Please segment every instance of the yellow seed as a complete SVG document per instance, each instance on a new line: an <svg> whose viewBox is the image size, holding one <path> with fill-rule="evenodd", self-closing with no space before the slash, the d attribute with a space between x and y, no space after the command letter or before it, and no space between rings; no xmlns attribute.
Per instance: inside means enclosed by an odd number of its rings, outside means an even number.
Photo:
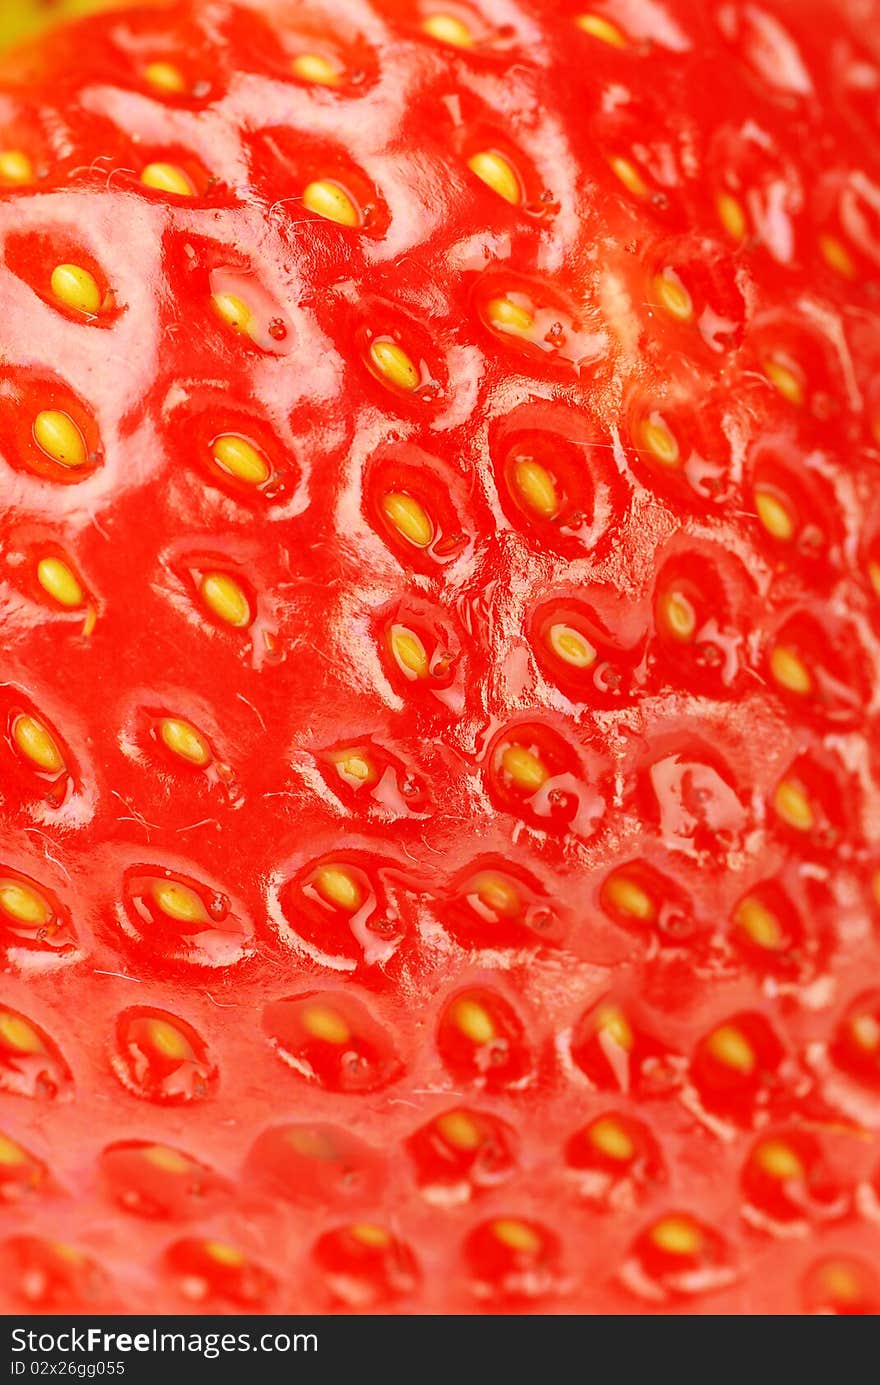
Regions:
<svg viewBox="0 0 880 1385"><path fill-rule="evenodd" d="M479 875L472 881L468 893L475 893L483 905L493 913L509 917L516 917L521 913L522 902L518 891L512 882L495 873L487 872Z"/></svg>
<svg viewBox="0 0 880 1385"><path fill-rule="evenodd" d="M754 501L758 517L769 534L781 542L791 542L796 532L795 520L788 506L781 498L766 490L756 489L754 493Z"/></svg>
<svg viewBox="0 0 880 1385"><path fill-rule="evenodd" d="M767 357L762 364L766 376L773 386L787 401L796 406L802 406L805 398L803 384L797 373L789 365L775 357Z"/></svg>
<svg viewBox="0 0 880 1385"><path fill-rule="evenodd" d="M610 876L605 884L602 893L612 908L623 914L644 922L651 922L656 916L656 905L648 891L634 879L624 874Z"/></svg>
<svg viewBox="0 0 880 1385"><path fill-rule="evenodd" d="M541 758L521 744L511 743L504 748L501 759L503 769L519 789L529 793L536 793L549 779L549 773Z"/></svg>
<svg viewBox="0 0 880 1385"><path fill-rule="evenodd" d="M802 1161L786 1142L776 1139L769 1139L760 1144L753 1157L767 1174L782 1181L802 1180L806 1174Z"/></svg>
<svg viewBox="0 0 880 1385"><path fill-rule="evenodd" d="M0 1166L10 1167L20 1165L27 1162L27 1156L22 1147L7 1137L0 1134Z"/></svg>
<svg viewBox="0 0 880 1385"><path fill-rule="evenodd" d="M649 187L635 165L629 160L621 156L612 156L608 161L612 171L629 193L640 199L645 199L649 193Z"/></svg>
<svg viewBox="0 0 880 1385"><path fill-rule="evenodd" d="M307 209L324 218L349 227L358 227L361 223L361 217L358 208L343 188L337 184L328 180L318 180L308 184L303 193L303 204Z"/></svg>
<svg viewBox="0 0 880 1385"><path fill-rule="evenodd" d="M675 436L662 418L656 414L642 421L640 431L643 445L665 468L674 468L680 464L680 449Z"/></svg>
<svg viewBox="0 0 880 1385"><path fill-rule="evenodd" d="M739 903L735 915L735 921L748 935L755 944L768 950L779 950L783 943L784 935L778 919L761 901L753 896L748 896Z"/></svg>
<svg viewBox="0 0 880 1385"><path fill-rule="evenodd" d="M860 1277L855 1267L844 1262L833 1261L822 1267L822 1278L826 1291L840 1302L858 1302L862 1296L862 1285Z"/></svg>
<svg viewBox="0 0 880 1385"><path fill-rule="evenodd" d="M149 1042L154 1050L163 1057L173 1060L181 1061L191 1055L190 1045L177 1027L168 1021L153 1019L148 1022L147 1031Z"/></svg>
<svg viewBox="0 0 880 1385"><path fill-rule="evenodd" d="M7 878L0 880L0 908L15 922L36 928L45 927L53 919L53 911L49 903L42 894L22 881Z"/></svg>
<svg viewBox="0 0 880 1385"><path fill-rule="evenodd" d="M867 1054L875 1053L880 1047L880 1025L875 1017L869 1014L861 1014L850 1019L848 1027L852 1038Z"/></svg>
<svg viewBox="0 0 880 1385"><path fill-rule="evenodd" d="M391 627L390 634L391 651L402 672L411 680L419 680L427 678L430 670L428 656L424 644L418 635L406 627L396 624Z"/></svg>
<svg viewBox="0 0 880 1385"><path fill-rule="evenodd" d="M385 495L382 500L382 508L384 515L401 536L418 548L428 548L434 537L434 527L428 514L419 501L405 493L393 492Z"/></svg>
<svg viewBox="0 0 880 1385"><path fill-rule="evenodd" d="M0 1041L7 1049L11 1049L23 1054L35 1054L44 1052L44 1045L39 1035L32 1025L23 1018L4 1011L0 1011Z"/></svg>
<svg viewBox="0 0 880 1385"><path fill-rule="evenodd" d="M202 598L212 613L225 623L237 628L246 628L253 618L248 598L240 584L229 574L221 572L205 573L200 582L200 591Z"/></svg>
<svg viewBox="0 0 880 1385"><path fill-rule="evenodd" d="M803 786L792 780L782 780L774 793L774 807L779 816L790 826L797 830L807 832L812 830L815 825L815 815L807 793Z"/></svg>
<svg viewBox="0 0 880 1385"><path fill-rule="evenodd" d="M155 882L152 891L153 899L163 913L177 922L190 923L207 921L208 916L203 901L195 891L179 882L169 881Z"/></svg>
<svg viewBox="0 0 880 1385"><path fill-rule="evenodd" d="M333 1141L322 1131L313 1127L293 1127L286 1130L283 1137L286 1143L290 1144L297 1152L307 1157L328 1161L334 1160L338 1157L336 1147Z"/></svg>
<svg viewBox="0 0 880 1385"><path fill-rule="evenodd" d="M515 170L509 161L503 155L491 150L484 150L476 153L468 159L468 166L475 175L508 203L516 206L521 200L521 192L520 183Z"/></svg>
<svg viewBox="0 0 880 1385"><path fill-rule="evenodd" d="M450 1018L459 1030L473 1043L477 1045L489 1044L495 1040L497 1032L492 1018L483 1005L472 999L462 998L454 1003Z"/></svg>
<svg viewBox="0 0 880 1385"><path fill-rule="evenodd" d="M874 560L869 560L868 565L868 576L876 596L880 599L880 563Z"/></svg>
<svg viewBox="0 0 880 1385"><path fill-rule="evenodd" d="M64 768L64 759L53 737L43 722L32 716L23 713L16 718L13 728L13 738L20 752L40 770L48 773L57 774Z"/></svg>
<svg viewBox="0 0 880 1385"><path fill-rule="evenodd" d="M469 1114L463 1111L450 1111L438 1117L436 1123L437 1130L447 1142L459 1149L470 1151L477 1149L482 1142L481 1130Z"/></svg>
<svg viewBox="0 0 880 1385"><path fill-rule="evenodd" d="M37 578L44 590L59 604L69 608L79 607L84 601L83 590L77 578L68 565L57 557L47 557L40 560L37 566Z"/></svg>
<svg viewBox="0 0 880 1385"><path fill-rule="evenodd" d="M62 466L73 469L83 466L88 458L86 443L79 428L67 413L56 410L47 410L39 412L34 420L33 435L38 445L53 461Z"/></svg>
<svg viewBox="0 0 880 1385"><path fill-rule="evenodd" d="M398 389L410 392L417 388L420 380L419 372L411 359L403 349L393 341L375 339L370 346L370 358L375 371L391 385Z"/></svg>
<svg viewBox="0 0 880 1385"><path fill-rule="evenodd" d="M462 20L454 16L440 13L431 15L424 19L422 25L423 32L438 41L460 48L471 48L474 44L474 38L471 32Z"/></svg>
<svg viewBox="0 0 880 1385"><path fill-rule="evenodd" d="M350 1228L350 1234L357 1240L366 1246L378 1249L387 1248L391 1243L391 1236L384 1228L371 1224L353 1224Z"/></svg>
<svg viewBox="0 0 880 1385"><path fill-rule="evenodd" d="M740 242L745 238L747 225L745 212L740 202L732 195L728 193L722 193L717 197L716 206L719 218L723 226L733 240Z"/></svg>
<svg viewBox="0 0 880 1385"><path fill-rule="evenodd" d="M323 55L311 53L297 55L292 61L291 68L294 76L305 82L316 85L331 87L340 86L342 74L338 66Z"/></svg>
<svg viewBox="0 0 880 1385"><path fill-rule="evenodd" d="M190 197L195 195L195 188L191 180L183 170L173 164L161 162L155 162L146 166L141 173L141 183L152 189L182 197Z"/></svg>
<svg viewBox="0 0 880 1385"><path fill-rule="evenodd" d="M231 330L242 335L249 335L253 325L253 314L247 303L239 297L230 293L217 293L212 296L212 306L219 317Z"/></svg>
<svg viewBox="0 0 880 1385"><path fill-rule="evenodd" d="M668 1216L655 1223L650 1233L651 1239L659 1249L671 1255L691 1257L699 1253L703 1243L703 1238L699 1229L691 1219L680 1216Z"/></svg>
<svg viewBox="0 0 880 1385"><path fill-rule="evenodd" d="M68 1243L55 1241L52 1245L52 1249L57 1257L57 1258L75 1266L84 1264L86 1260L84 1253L76 1247Z"/></svg>
<svg viewBox="0 0 880 1385"><path fill-rule="evenodd" d="M268 480L271 474L270 466L261 452L245 439L237 435L228 434L217 437L212 444L212 455L216 464L229 475L249 485L260 486Z"/></svg>
<svg viewBox="0 0 880 1385"><path fill-rule="evenodd" d="M368 757L361 751L356 750L340 752L333 760L339 773L344 777L356 780L360 783L365 783L371 780L375 775L375 769Z"/></svg>
<svg viewBox="0 0 880 1385"><path fill-rule="evenodd" d="M36 571L37 579L40 585L48 595L60 605L70 609L77 608L83 604L85 599L83 589L78 579L66 562L56 556L48 556L39 560Z"/></svg>
<svg viewBox="0 0 880 1385"><path fill-rule="evenodd" d="M309 1035L319 1040L339 1046L349 1042L351 1038L351 1032L347 1023L338 1011L328 1006L318 1005L310 1005L304 1011L302 1017L303 1026Z"/></svg>
<svg viewBox="0 0 880 1385"><path fill-rule="evenodd" d="M808 696L813 688L813 680L809 670L799 655L793 649L778 645L771 651L770 662L770 672L775 681L788 691L800 696Z"/></svg>
<svg viewBox="0 0 880 1385"><path fill-rule="evenodd" d="M206 766L212 758L210 748L204 736L190 723L182 719L169 717L161 720L158 727L159 734L163 742L172 753L200 767Z"/></svg>
<svg viewBox="0 0 880 1385"><path fill-rule="evenodd" d="M175 1174L186 1174L192 1169L192 1161L175 1149L166 1146L154 1145L146 1148L142 1151L144 1159L164 1172Z"/></svg>
<svg viewBox="0 0 880 1385"><path fill-rule="evenodd" d="M34 181L34 168L31 160L22 150L8 149L0 149L0 186L14 187L28 185Z"/></svg>
<svg viewBox="0 0 880 1385"><path fill-rule="evenodd" d="M627 1052L631 1052L635 1044L635 1036L627 1018L619 1008L614 1006L606 1006L601 1009L596 1018L596 1029L598 1034L609 1039L619 1048Z"/></svg>
<svg viewBox="0 0 880 1385"><path fill-rule="evenodd" d="M751 1045L741 1031L732 1025L722 1025L711 1033L707 1042L708 1051L718 1062L746 1076L752 1073L756 1065L756 1056Z"/></svg>
<svg viewBox="0 0 880 1385"><path fill-rule="evenodd" d="M628 47L628 41L620 29L609 20L602 16L591 13L585 13L576 17L575 22L579 28L591 36L613 47L622 49Z"/></svg>
<svg viewBox="0 0 880 1385"><path fill-rule="evenodd" d="M88 271L77 265L65 263L56 266L52 273L50 283L51 290L56 299L68 307L87 316L95 316L99 312L102 301L101 291L94 277Z"/></svg>
<svg viewBox="0 0 880 1385"><path fill-rule="evenodd" d="M502 1218L494 1221L492 1229L496 1238L506 1246L515 1251L534 1254L541 1248L541 1239L534 1229L523 1222L515 1219Z"/></svg>
<svg viewBox="0 0 880 1385"><path fill-rule="evenodd" d="M207 1256L219 1264L232 1268L239 1268L246 1264L246 1257L240 1250L227 1244L213 1240L206 1240L203 1244L203 1248Z"/></svg>
<svg viewBox="0 0 880 1385"><path fill-rule="evenodd" d="M516 461L513 472L513 479L517 492L528 508L544 519L553 519L559 512L560 502L555 478L547 468L531 458L521 458Z"/></svg>
<svg viewBox="0 0 880 1385"><path fill-rule="evenodd" d="M495 330L506 334L527 337L534 331L535 321L531 312L525 307L515 302L508 296L500 296L489 300L486 307L486 312L489 323Z"/></svg>
<svg viewBox="0 0 880 1385"><path fill-rule="evenodd" d="M630 1135L617 1119L610 1117L601 1117L589 1127L588 1134L591 1143L603 1154L621 1162L629 1162L635 1155L635 1145Z"/></svg>
<svg viewBox="0 0 880 1385"><path fill-rule="evenodd" d="M693 640L697 627L697 617L693 605L682 592L673 590L664 594L660 603L660 611L666 631L679 643L688 643Z"/></svg>
<svg viewBox="0 0 880 1385"><path fill-rule="evenodd" d="M654 288L659 304L669 315L682 322L690 321L693 316L693 304L690 294L675 272L667 268L654 278Z"/></svg>
<svg viewBox="0 0 880 1385"><path fill-rule="evenodd" d="M166 61L154 61L144 68L143 76L147 83L162 93L173 94L180 94L186 91L186 81L179 68Z"/></svg>
<svg viewBox="0 0 880 1385"><path fill-rule="evenodd" d="M318 891L326 901L346 912L353 914L360 909L364 901L364 893L359 883L349 870L339 865L325 865L318 868L314 877L314 884Z"/></svg>
<svg viewBox="0 0 880 1385"><path fill-rule="evenodd" d="M556 623L551 626L547 635L547 640L554 653L567 664L578 669L585 669L590 667L596 662L597 650L579 631L564 623Z"/></svg>
<svg viewBox="0 0 880 1385"><path fill-rule="evenodd" d="M837 238L828 234L821 234L818 239L819 249L828 266L843 277L851 280L855 278L857 273L856 266L852 256L846 246Z"/></svg>

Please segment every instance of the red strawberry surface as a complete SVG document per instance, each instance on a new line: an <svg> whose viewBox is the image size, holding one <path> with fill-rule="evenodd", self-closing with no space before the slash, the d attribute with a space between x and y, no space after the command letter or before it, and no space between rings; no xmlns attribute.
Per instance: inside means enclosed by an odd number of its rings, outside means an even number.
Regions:
<svg viewBox="0 0 880 1385"><path fill-rule="evenodd" d="M0 639L0 940L0 1281L6 1310L868 1313L880 1310L880 752L876 679L880 646L880 172L880 13L873 0L523 0L338 0L271 7L199 0L83 21L7 61L0 94Z"/></svg>

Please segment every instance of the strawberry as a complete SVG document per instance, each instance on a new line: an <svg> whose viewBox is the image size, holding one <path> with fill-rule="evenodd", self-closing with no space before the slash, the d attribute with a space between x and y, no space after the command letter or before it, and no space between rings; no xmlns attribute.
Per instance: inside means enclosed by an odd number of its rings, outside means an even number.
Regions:
<svg viewBox="0 0 880 1385"><path fill-rule="evenodd" d="M871 0L472 0L341 0L319 7L198 1L104 15L55 32L5 64L0 102L2 599L0 1163L2 1290L10 1310L868 1313L880 1310L880 938L880 771L875 684L880 634L880 397L878 71Z"/></svg>

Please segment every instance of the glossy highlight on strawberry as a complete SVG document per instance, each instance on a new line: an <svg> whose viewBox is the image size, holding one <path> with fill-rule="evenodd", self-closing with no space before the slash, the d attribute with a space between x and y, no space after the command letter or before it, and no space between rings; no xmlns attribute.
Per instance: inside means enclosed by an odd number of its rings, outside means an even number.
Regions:
<svg viewBox="0 0 880 1385"><path fill-rule="evenodd" d="M875 687L880 656L880 164L880 12L873 0L454 0L190 0L119 9L63 27L0 62L0 636L0 1303L7 1312L872 1313L880 1306L880 748Z"/></svg>

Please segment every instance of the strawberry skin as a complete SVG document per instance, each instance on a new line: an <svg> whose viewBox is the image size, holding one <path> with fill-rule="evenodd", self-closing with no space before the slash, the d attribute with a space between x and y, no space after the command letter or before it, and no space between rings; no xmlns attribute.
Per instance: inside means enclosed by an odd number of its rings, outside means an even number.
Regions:
<svg viewBox="0 0 880 1385"><path fill-rule="evenodd" d="M880 814L876 690L880 600L880 315L879 49L870 47L877 4L787 0L533 0L432 6L427 0L334 0L321 8L196 2L107 14L55 32L8 63L0 81L0 595L0 946L0 1279L5 1310L872 1313L880 1309L880 942Z"/></svg>

